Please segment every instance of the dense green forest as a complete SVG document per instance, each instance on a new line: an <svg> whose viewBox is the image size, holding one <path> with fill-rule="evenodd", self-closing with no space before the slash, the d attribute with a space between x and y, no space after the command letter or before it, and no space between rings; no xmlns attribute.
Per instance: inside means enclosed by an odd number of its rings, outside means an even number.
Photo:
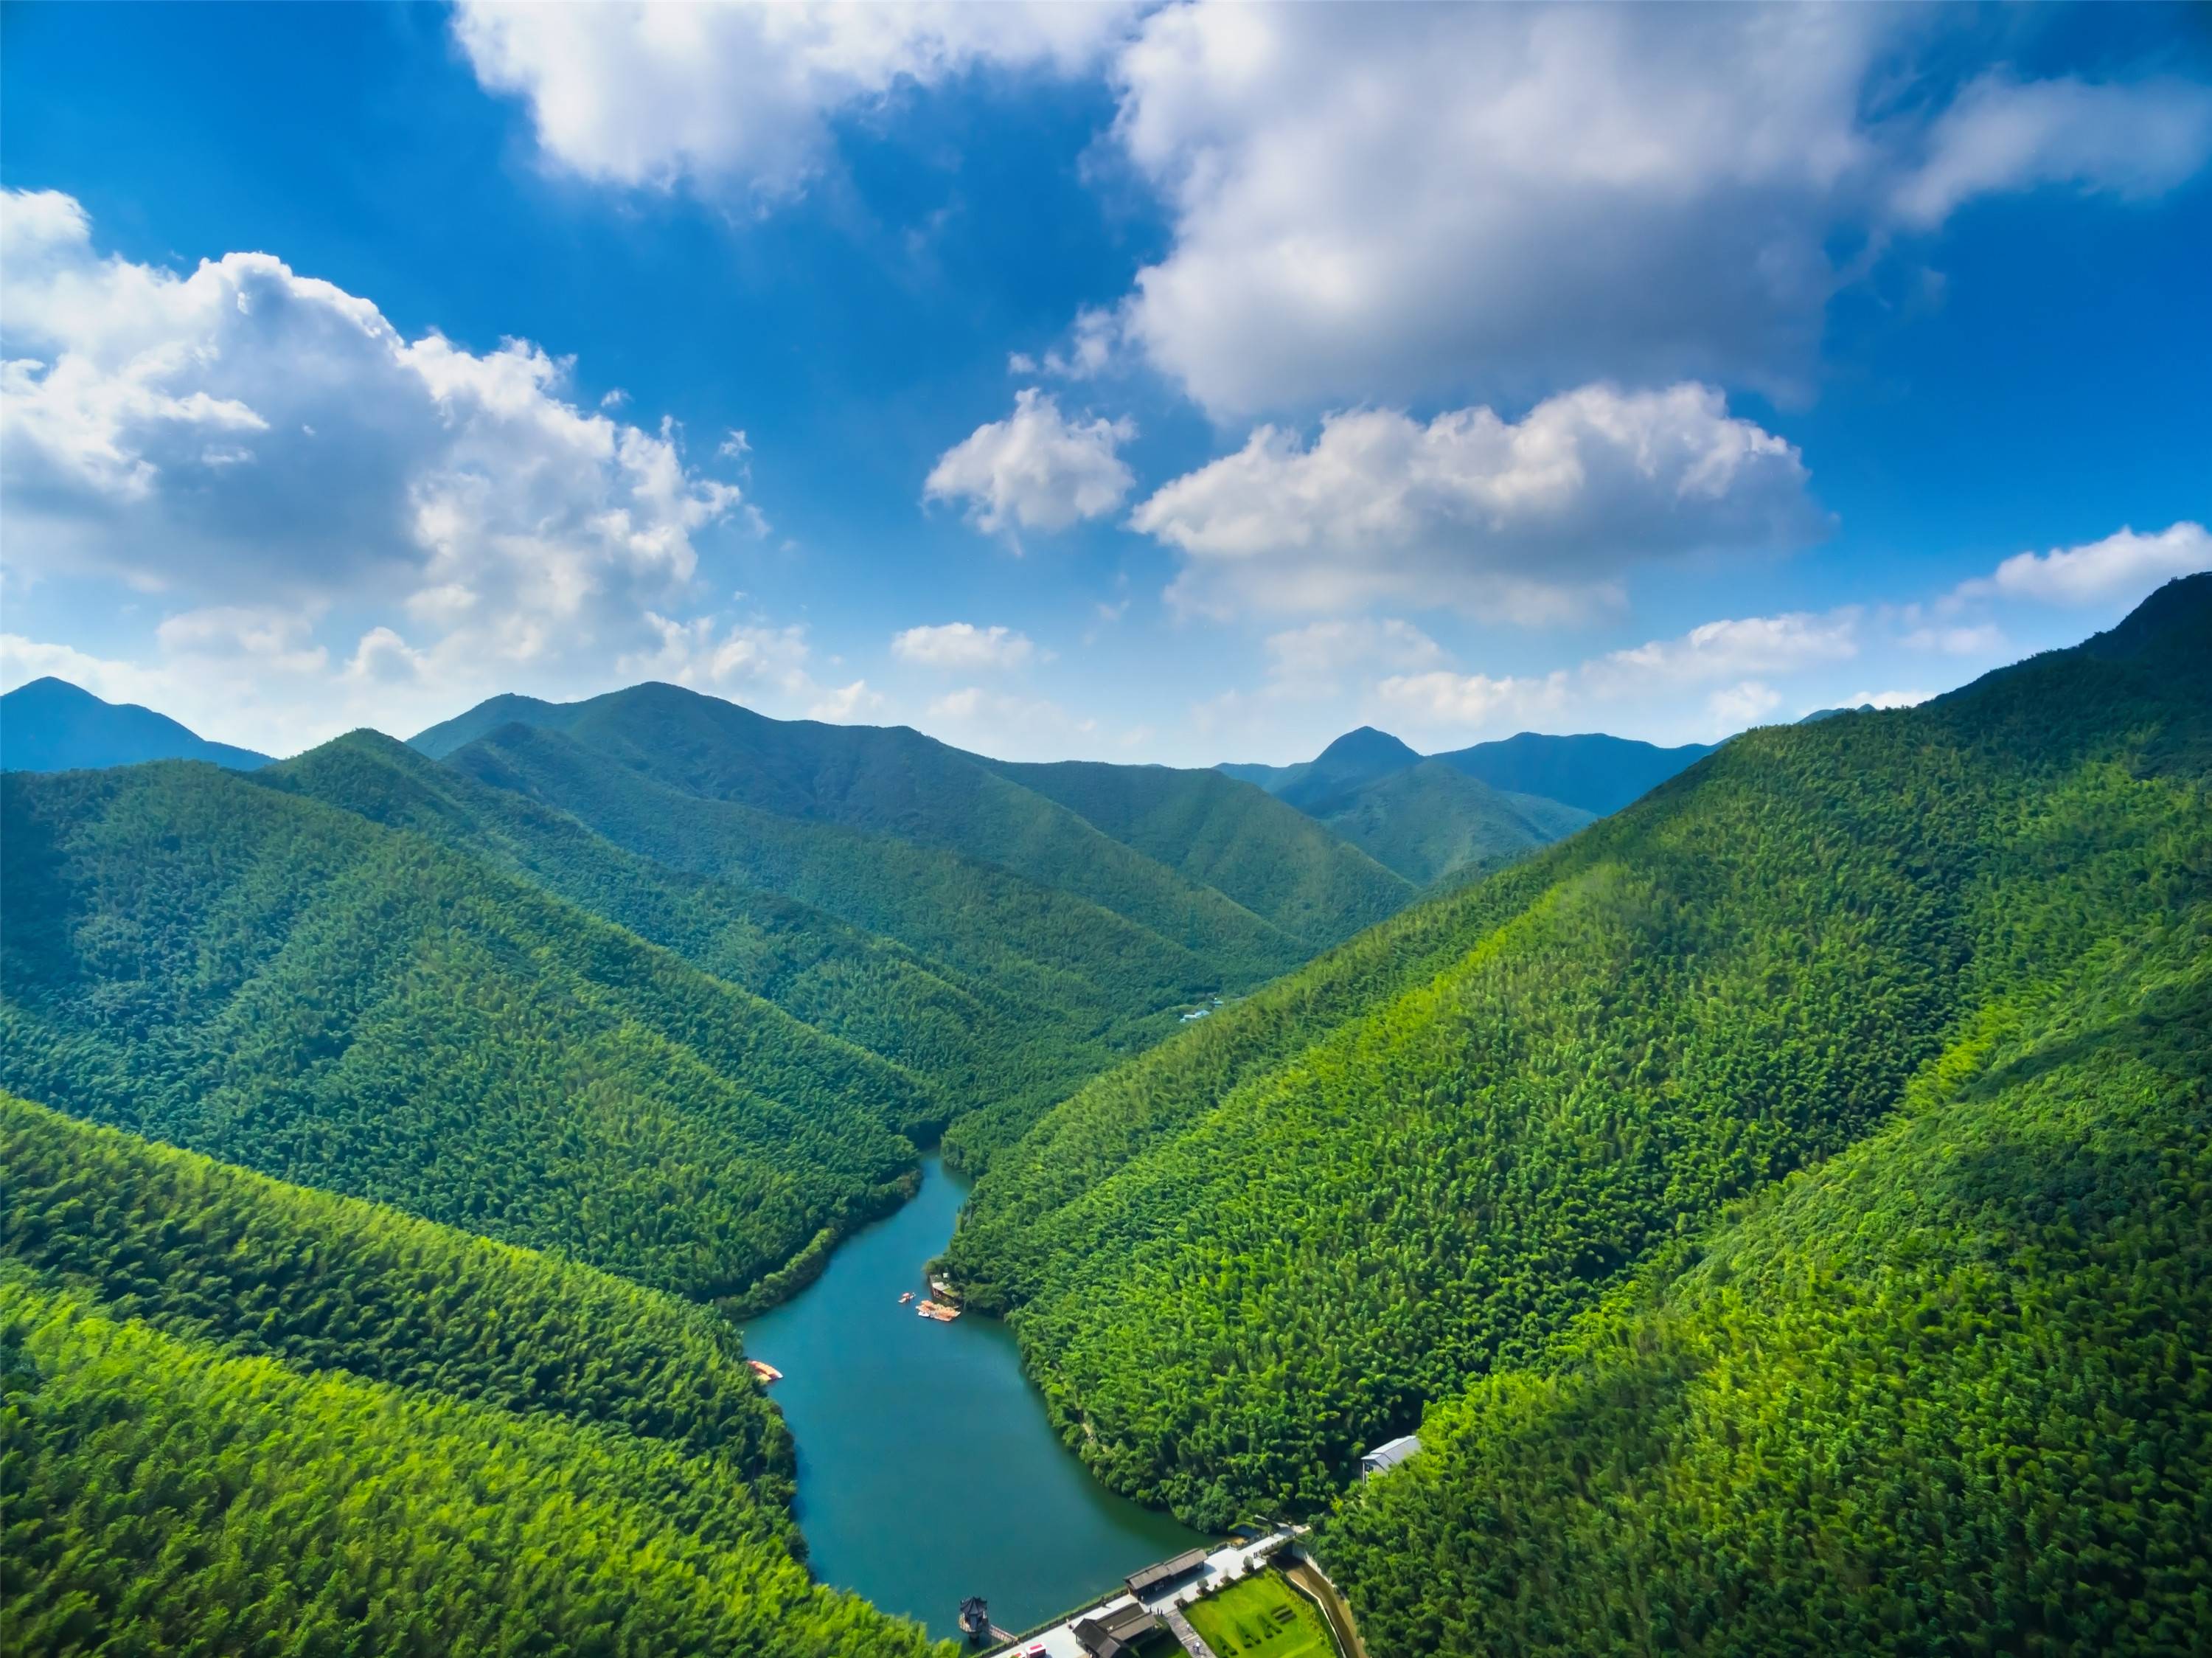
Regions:
<svg viewBox="0 0 2212 1658"><path fill-rule="evenodd" d="M1792 1176L1705 1240L1664 1247L1625 1288L1571 1326L1540 1364L1495 1374L1426 1416L1422 1454L1344 1501L1322 1546L1375 1652L1510 1653L2177 1653L2198 1649L2212 1624L2212 921L2199 895L2186 909L2088 951L2047 989L1997 1002L1921 1074L1894 1122L1820 1168Z"/></svg>
<svg viewBox="0 0 2212 1658"><path fill-rule="evenodd" d="M388 826L411 830L527 879L793 1015L900 1065L932 1085L937 1114L947 1120L977 1100L1044 1101L1104 1059L1089 1053L1085 1033L912 948L769 891L669 868L617 845L568 814L521 794L493 787L378 733L359 730L270 769L255 780L303 794Z"/></svg>
<svg viewBox="0 0 2212 1658"><path fill-rule="evenodd" d="M733 1326L706 1309L583 1265L489 1240L356 1199L308 1190L0 1094L0 1254L100 1306L106 1314L307 1369L338 1370L528 1415L545 1414L671 1442L687 1454L722 1456L764 1495L773 1513L787 1505L792 1463L788 1437L744 1365Z"/></svg>
<svg viewBox="0 0 2212 1658"><path fill-rule="evenodd" d="M6 936L0 942L0 1028L9 1088L64 1111L132 1129L296 1182L375 1199L488 1235L564 1253L696 1298L738 1294L823 1235L890 1201L915 1164L901 1128L941 1114L923 1082L543 892L431 843L200 763L164 762L114 771L0 778Z"/></svg>
<svg viewBox="0 0 2212 1658"><path fill-rule="evenodd" d="M454 753L447 763L473 777L564 811L615 843L668 868L781 893L860 928L896 939L988 992L1023 1040L1009 1061L1021 1067L1010 1092L969 1112L945 1136L948 1155L979 1165L1084 1079L1174 1030L1178 1012L1221 991L1234 991L1261 981L1270 970L1262 962L1228 960L1188 948L1085 899L957 853L831 825L805 822L660 786L555 730L509 725Z"/></svg>
<svg viewBox="0 0 2212 1658"><path fill-rule="evenodd" d="M1440 760L1431 759L1364 783L1343 794L1327 796L1310 808L1321 824L1408 880L1425 887L1449 874L1484 872L1565 837L1591 820L1591 814L1557 802L1504 793Z"/></svg>
<svg viewBox="0 0 2212 1658"><path fill-rule="evenodd" d="M732 1463L629 1434L362 1380L343 1370L310 1373L109 1314L12 1266L0 1270L0 1515L10 1566L0 1597L10 1649L38 1654L177 1655L588 1652L638 1654L919 1655L933 1649L919 1628L887 1618L856 1598L816 1587Z"/></svg>
<svg viewBox="0 0 2212 1658"><path fill-rule="evenodd" d="M574 704L520 706L521 723L553 729L634 775L699 799L744 806L783 820L835 825L959 853L1042 886L1079 897L1240 973L1279 972L1383 912L1364 893L1373 873L1347 862L1336 871L1354 887L1337 905L1331 935L1300 940L1226 896L1114 838L1056 801L1011 780L994 765L904 728L852 727L772 720L735 704L665 685L646 684ZM445 727L416 736L416 744L441 759L457 752Z"/></svg>
<svg viewBox="0 0 2212 1658"><path fill-rule="evenodd" d="M1067 807L1104 833L1194 880L1213 887L1316 948L1336 942L1401 909L1413 895L1405 879L1297 810L1217 771L1065 761L1049 765L997 764L1000 774Z"/></svg>
<svg viewBox="0 0 2212 1658"><path fill-rule="evenodd" d="M1337 1490L1360 1446L1415 1425L1424 1408L1487 1373L1542 1363L1572 1324L1647 1259L1706 1228L1731 1202L1848 1149L1887 1123L1916 1076L2002 1007L2037 997L2091 953L2198 914L2212 877L2212 577L2173 583L2113 634L2016 667L1922 709L1750 733L1620 815L1498 875L1414 909L1076 1094L985 1173L948 1259L978 1304L1009 1308L1031 1368L1070 1442L1109 1484L1211 1521L1268 1503L1319 1508Z"/></svg>

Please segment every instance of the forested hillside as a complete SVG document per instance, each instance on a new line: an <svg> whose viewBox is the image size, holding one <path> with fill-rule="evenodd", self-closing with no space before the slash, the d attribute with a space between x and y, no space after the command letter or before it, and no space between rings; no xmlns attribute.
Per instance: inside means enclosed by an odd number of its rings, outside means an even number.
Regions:
<svg viewBox="0 0 2212 1658"><path fill-rule="evenodd" d="M483 782L561 809L615 843L666 867L781 893L863 929L896 939L988 991L1018 1035L1010 1093L978 1105L946 1135L948 1154L978 1163L1088 1076L1175 1028L1177 1010L1221 991L1243 989L1265 976L1260 964L1196 952L1075 894L1039 885L988 863L882 835L799 820L661 786L555 730L510 725L454 753L447 763Z"/></svg>
<svg viewBox="0 0 2212 1658"><path fill-rule="evenodd" d="M1455 1654L1692 1652L1752 1655L1814 1647L1840 1653L2179 1653L2198 1649L2212 1623L2212 936L2200 889L2164 920L2091 950L2044 994L1998 1003L1928 1068L1894 1122L1820 1168L1792 1177L1703 1242L1666 1248L1620 1293L1572 1325L1540 1365L1496 1374L1427 1415L1421 1455L1346 1500L1322 1544L1373 1651Z"/></svg>
<svg viewBox="0 0 2212 1658"><path fill-rule="evenodd" d="M519 793L492 787L378 733L360 730L270 768L256 778L486 859L776 1005L804 1021L865 1047L930 1083L945 1119L978 1101L1016 1099L1082 1073L1064 1069L1073 1038L958 969L776 893L672 869L618 846L567 814Z"/></svg>
<svg viewBox="0 0 2212 1658"><path fill-rule="evenodd" d="M1532 796L1508 795L1439 760L1428 759L1363 783L1345 793L1323 797L1309 808L1321 824L1409 881L1424 887L1453 872L1486 870L1559 839L1592 820L1592 814L1559 802Z"/></svg>
<svg viewBox="0 0 2212 1658"><path fill-rule="evenodd" d="M366 1197L507 1240L551 1248L696 1298L735 1295L889 1198L915 1164L902 1128L935 1121L942 1108L919 1080L543 892L428 841L201 764L166 762L109 771L0 778L6 935L0 942L0 1032L7 1087L70 1112L138 1131L294 1181Z"/></svg>
<svg viewBox="0 0 2212 1658"><path fill-rule="evenodd" d="M831 824L945 850L997 866L1032 882L1084 898L1176 943L1219 960L1231 973L1273 973L1305 958L1325 938L1307 945L1230 899L1115 840L1061 805L1004 777L990 764L907 728L775 721L726 701L665 685L646 684L580 703L556 706L502 699L521 723L559 731L587 750L670 790L802 822ZM458 752L450 739L482 723L473 714L415 738L416 745L441 759ZM1368 918L1355 898L1352 927Z"/></svg>
<svg viewBox="0 0 2212 1658"><path fill-rule="evenodd" d="M489 1241L372 1204L300 1188L0 1095L0 1436L9 1476L0 1492L9 1555L3 1625L10 1651L234 1654L310 1651L744 1650L856 1655L932 1651L918 1630L807 1582L789 1515L790 1442L746 1369L732 1326L705 1310L582 1266Z"/></svg>
<svg viewBox="0 0 2212 1658"><path fill-rule="evenodd" d="M997 764L1000 774L1073 810L1101 832L1195 881L1213 887L1318 950L1397 911L1413 896L1406 881L1292 807L1216 771L1065 761L1049 765Z"/></svg>
<svg viewBox="0 0 2212 1658"><path fill-rule="evenodd" d="M1212 1521L1267 1503L1318 1507L1338 1489L1360 1446L1416 1425L1425 1407L1486 1374L1547 1363L1576 1322L1645 1262L1712 1223L1729 1204L1850 1148L1891 1123L1915 1077L2013 1009L2041 1005L2085 958L2199 918L2211 893L2212 577L2174 582L2113 634L2019 666L1923 708L1750 733L1625 812L1488 880L1419 906L1074 1095L985 1173L949 1261L979 1303L1010 1308L1027 1357L1070 1442L1109 1483Z"/></svg>

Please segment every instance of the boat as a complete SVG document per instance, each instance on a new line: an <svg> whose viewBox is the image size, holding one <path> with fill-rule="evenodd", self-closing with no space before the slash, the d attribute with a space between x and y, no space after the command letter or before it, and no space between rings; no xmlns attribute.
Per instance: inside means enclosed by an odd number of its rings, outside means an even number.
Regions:
<svg viewBox="0 0 2212 1658"><path fill-rule="evenodd" d="M910 1290L901 1294L898 1299L900 1304L903 1305L912 1302L915 1298L914 1293Z"/></svg>
<svg viewBox="0 0 2212 1658"><path fill-rule="evenodd" d="M759 1381L764 1385L778 1381L783 1379L783 1373L775 1367L757 1359L750 1359L745 1362L749 1368Z"/></svg>
<svg viewBox="0 0 2212 1658"><path fill-rule="evenodd" d="M961 1310L957 1307L927 1299L920 1302L917 1309L921 1316L944 1322L951 1322L961 1315Z"/></svg>

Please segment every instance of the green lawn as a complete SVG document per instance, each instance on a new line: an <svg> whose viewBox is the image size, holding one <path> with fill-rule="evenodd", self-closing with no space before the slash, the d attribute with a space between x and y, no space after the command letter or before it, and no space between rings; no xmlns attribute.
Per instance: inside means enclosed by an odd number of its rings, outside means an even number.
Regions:
<svg viewBox="0 0 2212 1658"><path fill-rule="evenodd" d="M1263 1571L1215 1595L1184 1608L1189 1622L1219 1658L1336 1658L1335 1646L1320 1611L1274 1571Z"/></svg>

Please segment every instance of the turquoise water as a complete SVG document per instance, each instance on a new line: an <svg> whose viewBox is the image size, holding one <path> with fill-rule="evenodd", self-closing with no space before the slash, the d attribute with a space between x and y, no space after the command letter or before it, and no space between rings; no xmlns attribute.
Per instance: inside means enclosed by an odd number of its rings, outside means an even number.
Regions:
<svg viewBox="0 0 2212 1658"><path fill-rule="evenodd" d="M966 1187L931 1157L915 1199L840 1247L821 1278L793 1300L745 1326L746 1350L785 1372L771 1390L798 1443L799 1521L817 1577L951 1637L962 1598L981 1594L1000 1626L1024 1629L1098 1593L1133 1570L1205 1540L1177 1522L1106 1491L1055 1436L1004 1325L971 1314L947 1326L920 1318L899 1293L927 1294L921 1267L948 1242Z"/></svg>

